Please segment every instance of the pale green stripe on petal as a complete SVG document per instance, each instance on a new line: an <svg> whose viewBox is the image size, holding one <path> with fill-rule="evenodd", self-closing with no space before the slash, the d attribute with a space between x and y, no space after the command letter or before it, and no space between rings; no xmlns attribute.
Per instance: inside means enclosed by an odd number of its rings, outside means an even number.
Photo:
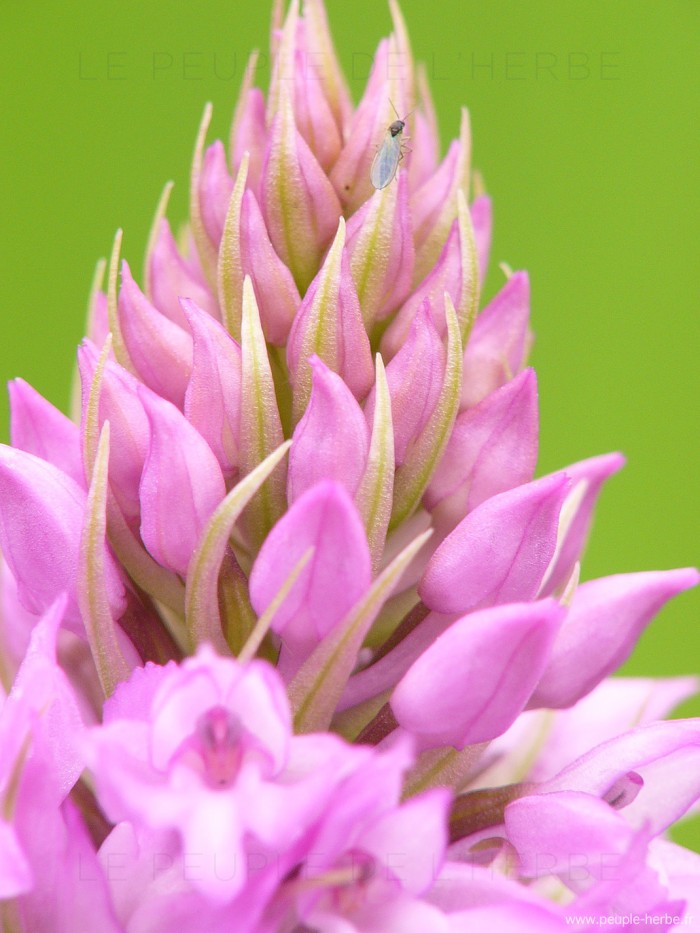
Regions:
<svg viewBox="0 0 700 933"><path fill-rule="evenodd" d="M459 409L462 372L462 344L457 316L449 293L444 293L448 335L446 364L443 385L434 410L420 436L411 447L406 459L396 472L394 490L394 503L389 528L393 530L416 509L442 456Z"/></svg>
<svg viewBox="0 0 700 933"><path fill-rule="evenodd" d="M106 696L111 696L118 684L128 679L133 666L125 658L118 641L116 632L117 622L112 616L105 579L106 533L106 507L108 488L109 436L109 422L105 422L99 439L92 479L88 494L79 557L78 600L90 647L102 688Z"/></svg>
<svg viewBox="0 0 700 933"><path fill-rule="evenodd" d="M202 217L200 198L200 179L202 170L205 141L212 114L212 103L206 103L196 139L191 172L190 189L190 227L202 268L209 285L215 287L217 258L216 251L207 234Z"/></svg>
<svg viewBox="0 0 700 933"><path fill-rule="evenodd" d="M122 238L122 230L120 229L116 232L109 264L107 299L108 321L113 341L113 351L117 362L134 374L134 368L128 353L121 329L118 310L118 282L119 266Z"/></svg>
<svg viewBox="0 0 700 933"><path fill-rule="evenodd" d="M293 398L293 422L298 422L306 409L311 392L312 372L308 359L315 354L334 372L339 372L338 346L340 339L338 332L340 325L338 309L341 280L342 255L345 243L346 224L340 216L337 232L321 270L311 307L303 322L302 337L294 379Z"/></svg>
<svg viewBox="0 0 700 933"><path fill-rule="evenodd" d="M249 473L263 460L283 443L284 439L267 348L260 320L258 308L251 280L247 275L244 281L241 343L242 357L241 411L240 432L240 464L241 476ZM247 538L254 548L259 547L269 531L286 509L286 470L279 468L251 503L243 522Z"/></svg>
<svg viewBox="0 0 700 933"><path fill-rule="evenodd" d="M296 563L273 599L257 621L256 625L238 656L238 660L242 663L250 661L256 654L269 630L277 612L296 582L302 571L314 555L316 547L310 546Z"/></svg>
<svg viewBox="0 0 700 933"><path fill-rule="evenodd" d="M224 326L234 339L240 342L242 309L243 283L243 271L240 244L241 205L247 179L249 163L249 153L245 152L241 162L229 203L219 250L217 272L218 298Z"/></svg>
<svg viewBox="0 0 700 933"><path fill-rule="evenodd" d="M169 180L164 187L164 188L156 208L149 235L144 261L144 292L149 301L153 301L152 291L151 270L151 257L158 239L160 232L161 222L165 216L170 197L175 182Z"/></svg>
<svg viewBox="0 0 700 933"><path fill-rule="evenodd" d="M237 135L246 109L249 93L252 88L259 56L259 51L256 49L251 52L248 59L244 73L233 117L229 135L229 154L231 158L235 150L235 144ZM231 169L235 171L235 165L231 164Z"/></svg>
<svg viewBox="0 0 700 933"><path fill-rule="evenodd" d="M375 405L370 446L366 468L356 498L356 503L365 524L373 568L376 573L382 557L391 511L395 464L393 427L390 395L382 355L376 354Z"/></svg>
<svg viewBox="0 0 700 933"><path fill-rule="evenodd" d="M211 642L220 653L231 654L230 649L223 635L218 598L218 585L219 573L234 525L243 511L284 457L291 445L289 441L282 444L232 489L219 505L207 523L188 567L186 594L186 625L191 649L204 642Z"/></svg>
<svg viewBox="0 0 700 933"><path fill-rule="evenodd" d="M379 611L395 587L403 573L431 535L432 531L427 531L412 541L375 580L366 595L339 625L322 641L297 674L288 689L294 715L295 732L305 733L324 730L329 727L334 711L357 661L357 656L364 639Z"/></svg>
<svg viewBox="0 0 700 933"><path fill-rule="evenodd" d="M478 257L473 226L466 196L463 190L459 189L457 193L457 204L461 259L461 275L462 279L460 292L461 298L460 305L457 312L462 340L462 347L466 346L467 341L478 312L479 296L479 272Z"/></svg>
<svg viewBox="0 0 700 933"><path fill-rule="evenodd" d="M178 578L159 564L150 556L137 536L128 526L122 512L108 487L107 502L109 540L117 557L132 578L142 590L167 606L181 617L184 611L184 587ZM107 337L98 359L91 384L82 431L83 457L88 477L93 472L100 440L99 407L105 366L112 346L112 334Z"/></svg>

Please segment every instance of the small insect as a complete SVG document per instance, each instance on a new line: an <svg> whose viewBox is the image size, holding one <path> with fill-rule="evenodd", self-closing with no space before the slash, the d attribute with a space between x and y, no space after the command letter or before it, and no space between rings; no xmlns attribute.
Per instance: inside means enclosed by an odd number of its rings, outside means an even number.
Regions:
<svg viewBox="0 0 700 933"><path fill-rule="evenodd" d="M402 119L398 119L398 114L394 108L397 118L389 126L384 140L373 160L370 172L370 180L375 189L382 189L389 185L396 173L399 163L403 157L402 135L409 115Z"/></svg>

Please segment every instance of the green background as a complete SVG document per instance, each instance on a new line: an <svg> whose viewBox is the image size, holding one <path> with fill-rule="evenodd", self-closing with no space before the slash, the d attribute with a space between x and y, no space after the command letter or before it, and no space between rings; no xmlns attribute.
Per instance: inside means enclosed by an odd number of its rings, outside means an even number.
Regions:
<svg viewBox="0 0 700 933"><path fill-rule="evenodd" d="M540 473L615 448L628 455L628 466L604 491L584 569L585 577L698 563L698 353L700 341L697 250L700 203L699 73L695 61L700 15L698 0L547 2L441 0L438 4L407 0L403 6L417 57L427 62L445 146L457 130L459 104L471 107L477 163L495 200L495 239L488 294L502 281L496 262L530 270L533 286L534 359L540 382L542 432ZM125 229L124 254L139 270L152 213L165 180L176 180L169 215L177 222L185 217L189 160L204 101L214 101L213 136L226 135L246 56L254 45L267 50L268 11L263 3L41 2L31 6L4 0L0 55L3 95L2 248L0 377L21 375L65 409L76 343L81 338L86 300L95 260L108 253L116 227ZM700 592L680 596L645 634L626 672L637 674L696 673L700 654ZM355 100L359 97L376 41L390 29L389 13L378 0L328 0L329 17ZM677 837L700 849L700 827L680 829ZM7 404L2 398L0 432L7 437ZM700 715L700 703L692 701L683 712Z"/></svg>

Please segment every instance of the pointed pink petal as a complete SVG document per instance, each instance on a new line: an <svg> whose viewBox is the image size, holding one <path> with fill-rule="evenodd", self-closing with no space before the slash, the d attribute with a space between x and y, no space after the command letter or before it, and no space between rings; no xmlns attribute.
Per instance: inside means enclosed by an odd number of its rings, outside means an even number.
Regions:
<svg viewBox="0 0 700 933"><path fill-rule="evenodd" d="M520 372L525 364L529 344L528 331L530 292L527 273L515 272L504 286L478 316L471 333L464 355L464 378L462 390L462 408L470 407Z"/></svg>
<svg viewBox="0 0 700 933"><path fill-rule="evenodd" d="M223 143L219 139L206 149L199 181L199 193L201 214L206 232L213 246L218 249L223 231L229 201L233 188L233 180L228 171L226 156Z"/></svg>
<svg viewBox="0 0 700 933"><path fill-rule="evenodd" d="M231 139L231 159L234 175L238 172L244 153L248 152L250 157L247 181L248 186L257 194L260 189L267 138L267 132L265 116L265 100L262 90L254 87L249 89L242 103L238 121Z"/></svg>
<svg viewBox="0 0 700 933"><path fill-rule="evenodd" d="M405 300L410 292L415 258L408 200L408 183L405 171L399 171L396 185L392 184L377 192L349 218L347 228L347 247L350 257L351 270L362 309L363 317L368 327L387 316Z"/></svg>
<svg viewBox="0 0 700 933"><path fill-rule="evenodd" d="M491 199L484 194L475 199L470 208L479 264L479 272L480 282L483 283L486 277L490 253L492 236L492 206Z"/></svg>
<svg viewBox="0 0 700 933"><path fill-rule="evenodd" d="M376 822L363 832L360 841L362 850L374 856L378 865L394 865L403 890L420 895L433 885L446 848L451 792L442 787L432 789L408 800L400 806L386 811ZM394 858L399 851L401 855L400 861Z"/></svg>
<svg viewBox="0 0 700 933"><path fill-rule="evenodd" d="M492 739L506 730L523 709L546 663L564 611L553 599L536 603L501 606L466 616L451 625L415 662L392 693L391 707L400 725L418 737L423 748L453 745L458 748Z"/></svg>
<svg viewBox="0 0 700 933"><path fill-rule="evenodd" d="M661 679L644 678L610 677L603 681L571 708L552 713L548 710L530 711L523 714L511 730L492 744L490 751L506 765L494 778L488 773L486 783L506 784L515 774L536 781L548 780L570 763L600 743L623 733L629 729L668 717L677 705L697 693L699 684L695 677L681 677ZM546 731L546 739L539 749L537 760L530 766L521 762L533 742L540 741ZM548 732L546 722L552 724Z"/></svg>
<svg viewBox="0 0 700 933"><path fill-rule="evenodd" d="M291 104L284 94L270 131L261 184L261 205L271 239L276 251L290 270L299 289L304 292L318 268L322 254L335 232L341 212L340 205L331 185L318 162L296 128Z"/></svg>
<svg viewBox="0 0 700 933"><path fill-rule="evenodd" d="M88 314L88 320L86 328L86 336L98 346L103 346L110 329L108 315L108 306L107 297L104 292L98 291L95 295Z"/></svg>
<svg viewBox="0 0 700 933"><path fill-rule="evenodd" d="M408 337L412 324L420 308L427 301L431 311L433 324L441 337L446 333L444 294L448 292L456 308L460 308L462 281L459 223L455 220L436 264L407 300L393 320L382 339L382 353L388 357L393 357L400 349Z"/></svg>
<svg viewBox="0 0 700 933"><path fill-rule="evenodd" d="M22 748L31 729L36 758L53 764L47 789L57 803L66 795L84 768L84 757L81 750L81 741L84 729L75 693L57 660L56 645L59 628L68 620L64 617L71 600L62 592L48 607L33 629L29 645L3 709L3 716L0 722L0 743L3 749L3 756L0 760L0 786L8 787L7 769L13 769L17 756L26 756L26 749Z"/></svg>
<svg viewBox="0 0 700 933"><path fill-rule="evenodd" d="M11 683L25 655L31 633L37 622L37 615L27 611L20 601L15 580L6 562L3 559L0 563L0 616L2 623L0 630L0 651L2 655L4 671L3 679ZM0 710L1 712L5 692L0 686Z"/></svg>
<svg viewBox="0 0 700 933"><path fill-rule="evenodd" d="M438 166L439 148L439 138L434 121L424 115L421 110L417 110L414 117L414 127L412 135L412 145L413 149L409 174L411 192L415 191L434 174Z"/></svg>
<svg viewBox="0 0 700 933"><path fill-rule="evenodd" d="M294 66L294 111L297 128L322 168L328 172L338 157L342 144L341 134L331 107L324 94L319 75L314 66L313 60L301 49L296 49Z"/></svg>
<svg viewBox="0 0 700 933"><path fill-rule="evenodd" d="M351 214L372 195L374 190L370 181L370 166L375 153L384 140L389 126L396 118L391 103L396 107L402 118L407 113L406 98L406 88L396 68L397 47L393 38L381 40L374 57L373 66L365 92L355 112L347 134L345 144L330 174L331 180L347 214Z"/></svg>
<svg viewBox="0 0 700 933"><path fill-rule="evenodd" d="M72 631L85 637L76 595L78 556L86 499L86 491L56 467L28 453L0 444L0 547L16 581L20 600L25 609L37 614L47 610L60 593L67 593L66 622ZM110 600L116 618L124 611L123 588L113 561L107 557L107 571Z"/></svg>
<svg viewBox="0 0 700 933"><path fill-rule="evenodd" d="M190 558L208 518L226 494L225 483L216 457L198 432L173 405L141 387L139 397L148 416L151 432L150 446L140 485L141 517L141 536L149 552L163 566L182 576L186 575Z"/></svg>
<svg viewBox="0 0 700 933"><path fill-rule="evenodd" d="M433 322L429 302L425 301L415 315L407 339L399 351L387 366L386 373L391 399L396 465L401 465L404 461L411 442L418 437L430 418L439 397L445 369L445 350L440 335ZM365 410L367 419L371 421L374 410L374 389L368 398Z"/></svg>
<svg viewBox="0 0 700 933"><path fill-rule="evenodd" d="M644 628L668 600L699 582L700 576L695 569L689 569L616 575L581 584L576 591L567 617L555 644L551 659L532 699L531 706L558 708L571 706L626 660Z"/></svg>
<svg viewBox="0 0 700 933"><path fill-rule="evenodd" d="M411 212L413 220L416 247L418 250L426 240L438 219L453 188L460 161L460 144L458 140L453 140L442 162L432 176L427 179L411 198Z"/></svg>
<svg viewBox="0 0 700 933"><path fill-rule="evenodd" d="M378 660L352 676L348 683L337 708L342 711L373 697L378 696L388 689L394 687L419 658L452 623L453 617L431 613L390 651Z"/></svg>
<svg viewBox="0 0 700 933"><path fill-rule="evenodd" d="M8 382L11 416L11 446L35 455L59 468L81 486L85 487L85 479L78 426L39 394L36 390L21 378Z"/></svg>
<svg viewBox="0 0 700 933"><path fill-rule="evenodd" d="M303 8L303 16L299 33L299 46L306 54L307 60L315 64L317 77L338 126L342 128L346 125L352 112L352 101L334 48L325 10L322 0L305 0Z"/></svg>
<svg viewBox="0 0 700 933"><path fill-rule="evenodd" d="M291 273L274 250L255 196L251 190L246 190L242 200L240 230L240 244L242 272L251 276L266 338L270 343L280 346L284 345L301 302L300 296Z"/></svg>
<svg viewBox="0 0 700 933"><path fill-rule="evenodd" d="M624 466L625 458L618 452L587 459L566 467L564 471L572 483L567 502L564 508L565 514L570 502L574 510L563 538L558 544L555 559L544 583L541 595L550 595L567 582L576 562L580 560L587 538L598 496L605 481Z"/></svg>
<svg viewBox="0 0 700 933"><path fill-rule="evenodd" d="M559 515L568 487L568 481L563 474L543 478L492 497L484 502L466 517L442 543L429 562L419 587L421 598L430 608L443 613L465 612L471 609L500 603L531 600L535 597L555 549Z"/></svg>
<svg viewBox="0 0 700 933"><path fill-rule="evenodd" d="M565 768L555 777L539 785L539 791L546 794L562 790L574 790L603 797L622 776L632 771L641 776L644 786L632 804L620 812L635 826L647 825L652 834L658 834L682 816L700 795L700 722L690 719L656 723L634 729L599 745Z"/></svg>
<svg viewBox="0 0 700 933"><path fill-rule="evenodd" d="M183 403L192 364L192 339L189 333L160 313L145 297L132 278L128 265L125 260L122 265L122 283L119 295L119 315L122 334L131 360L140 378L152 390L181 408Z"/></svg>
<svg viewBox="0 0 700 933"><path fill-rule="evenodd" d="M192 301L183 298L182 306L193 336L193 366L185 397L184 412L187 419L207 442L216 456L225 476L230 476L237 470L239 437L241 394L241 348L219 324Z"/></svg>
<svg viewBox="0 0 700 933"><path fill-rule="evenodd" d="M355 495L365 469L369 447L369 431L364 414L343 380L315 356L310 361L312 372L312 392L306 411L295 429L289 457L287 493L290 504L319 481L332 479L341 484L351 496Z"/></svg>
<svg viewBox="0 0 700 933"><path fill-rule="evenodd" d="M522 797L508 805L505 811L506 834L518 852L520 872L526 877L535 878L551 874L562 876L575 890L582 881L588 886L595 880L601 880L617 869L616 859L628 849L634 832L624 819L597 797L575 792L560 792Z"/></svg>
<svg viewBox="0 0 700 933"><path fill-rule="evenodd" d="M215 318L219 318L218 306L201 273L192 262L184 259L179 252L167 220L162 218L154 247L149 258L149 265L152 303L159 311L174 323L186 328L186 321L179 302L180 297L187 297L193 300ZM93 340L99 347L103 343Z"/></svg>
<svg viewBox="0 0 700 933"><path fill-rule="evenodd" d="M139 485L149 443L150 432L147 418L137 392L140 383L133 375L113 361L108 359L104 368L100 392L98 415L98 429L106 422L110 421L110 445L109 472L110 486L126 518L137 517L140 512ZM82 420L81 431L85 431L87 412L92 383L99 355L98 349L86 339L78 350L78 363L82 387Z"/></svg>
<svg viewBox="0 0 700 933"><path fill-rule="evenodd" d="M343 487L334 482L322 481L305 492L274 527L266 539L251 572L250 581L251 602L259 615L266 610L307 550L313 546L313 554L275 614L272 625L294 657L295 669L308 656L322 638L338 624L365 593L371 583L371 564L365 532L355 506Z"/></svg>
<svg viewBox="0 0 700 933"><path fill-rule="evenodd" d="M534 370L528 369L504 386L492 393L473 408L464 411L458 416L446 449L423 500L425 506L433 512L434 519L451 530L464 516L490 497L530 481L536 464L538 445L537 383Z"/></svg>
<svg viewBox="0 0 700 933"><path fill-rule="evenodd" d="M335 239L318 274L308 288L293 324L287 347L287 359L294 389L294 411L305 408L310 380L308 358L316 353L332 370L340 375L358 400L364 400L374 381L374 368L369 340L363 321L358 297L351 275L349 259L344 245L345 225L341 217Z"/></svg>

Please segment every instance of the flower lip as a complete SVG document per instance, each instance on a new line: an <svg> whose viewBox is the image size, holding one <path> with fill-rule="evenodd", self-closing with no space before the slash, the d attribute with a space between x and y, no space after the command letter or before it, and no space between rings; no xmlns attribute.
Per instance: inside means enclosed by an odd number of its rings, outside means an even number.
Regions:
<svg viewBox="0 0 700 933"><path fill-rule="evenodd" d="M205 774L210 784L217 788L224 788L233 784L240 768L243 752L241 741L243 732L241 721L236 715L222 706L215 706L202 715L198 721L193 738L199 746L198 750L205 769Z"/></svg>

